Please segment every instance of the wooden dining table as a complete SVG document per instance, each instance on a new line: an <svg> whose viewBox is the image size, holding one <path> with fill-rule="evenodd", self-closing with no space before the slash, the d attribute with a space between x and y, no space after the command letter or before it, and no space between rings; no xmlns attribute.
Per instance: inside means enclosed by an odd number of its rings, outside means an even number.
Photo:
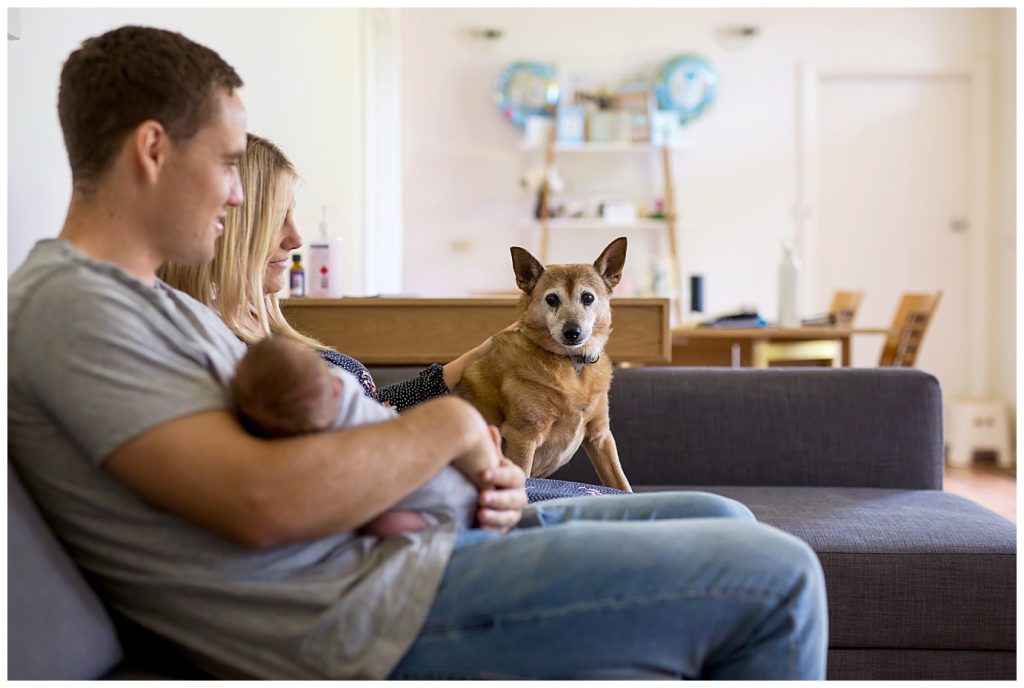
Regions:
<svg viewBox="0 0 1024 688"><path fill-rule="evenodd" d="M685 366L768 367L770 346L779 343L833 343L835 351L835 364L847 367L851 365L852 353L851 339L855 335L886 335L889 328L837 326L816 326L776 327L755 328L681 327L672 329L672 366Z"/></svg>

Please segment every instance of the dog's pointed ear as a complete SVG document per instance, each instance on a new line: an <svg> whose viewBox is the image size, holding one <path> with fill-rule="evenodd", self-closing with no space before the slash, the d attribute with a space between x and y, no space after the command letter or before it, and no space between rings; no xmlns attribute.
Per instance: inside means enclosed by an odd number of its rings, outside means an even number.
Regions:
<svg viewBox="0 0 1024 688"><path fill-rule="evenodd" d="M540 278L544 271L543 265L526 250L516 246L512 246L511 251L513 266L516 277L517 286L523 291L528 294L530 293Z"/></svg>
<svg viewBox="0 0 1024 688"><path fill-rule="evenodd" d="M594 267L602 277L611 290L618 284L621 278L626 255L627 241L626 237L620 237L611 242L604 250L595 262Z"/></svg>

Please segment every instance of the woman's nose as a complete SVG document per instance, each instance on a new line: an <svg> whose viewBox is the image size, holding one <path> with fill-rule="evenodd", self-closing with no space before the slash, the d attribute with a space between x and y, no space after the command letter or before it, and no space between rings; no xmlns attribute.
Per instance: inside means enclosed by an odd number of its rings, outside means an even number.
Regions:
<svg viewBox="0 0 1024 688"><path fill-rule="evenodd" d="M287 250L294 250L300 248L302 245L302 239L294 222L289 221L285 224L281 246Z"/></svg>

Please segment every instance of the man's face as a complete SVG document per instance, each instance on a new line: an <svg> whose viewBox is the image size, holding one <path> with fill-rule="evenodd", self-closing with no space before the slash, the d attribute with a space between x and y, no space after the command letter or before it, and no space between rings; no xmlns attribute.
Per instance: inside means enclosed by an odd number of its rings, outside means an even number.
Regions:
<svg viewBox="0 0 1024 688"><path fill-rule="evenodd" d="M245 150L247 121L245 109L237 94L221 91L217 96L215 112L209 120L190 140L170 143L165 169L161 172L160 217L154 218L160 236L155 237L165 259L185 264L209 262L214 257L216 240L223 232L228 207L241 205L244 196L239 175L238 163Z"/></svg>

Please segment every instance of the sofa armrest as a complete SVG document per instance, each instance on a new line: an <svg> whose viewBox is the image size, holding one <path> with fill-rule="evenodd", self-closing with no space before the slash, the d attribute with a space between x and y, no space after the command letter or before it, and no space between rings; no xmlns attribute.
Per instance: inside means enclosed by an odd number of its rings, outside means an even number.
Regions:
<svg viewBox="0 0 1024 688"><path fill-rule="evenodd" d="M49 680L92 679L101 676L121 659L122 651L111 620L102 604L63 548L28 494L17 474L8 462L8 680Z"/></svg>
<svg viewBox="0 0 1024 688"><path fill-rule="evenodd" d="M750 369L665 367L616 369L610 394L611 425L625 473L632 485L759 485L879 487L909 489L941 489L943 457L942 402L938 380L929 374L914 369L816 369L810 368ZM582 449L571 462L550 477L597 484L598 479ZM411 377L419 368L375 368L371 371L379 386Z"/></svg>

